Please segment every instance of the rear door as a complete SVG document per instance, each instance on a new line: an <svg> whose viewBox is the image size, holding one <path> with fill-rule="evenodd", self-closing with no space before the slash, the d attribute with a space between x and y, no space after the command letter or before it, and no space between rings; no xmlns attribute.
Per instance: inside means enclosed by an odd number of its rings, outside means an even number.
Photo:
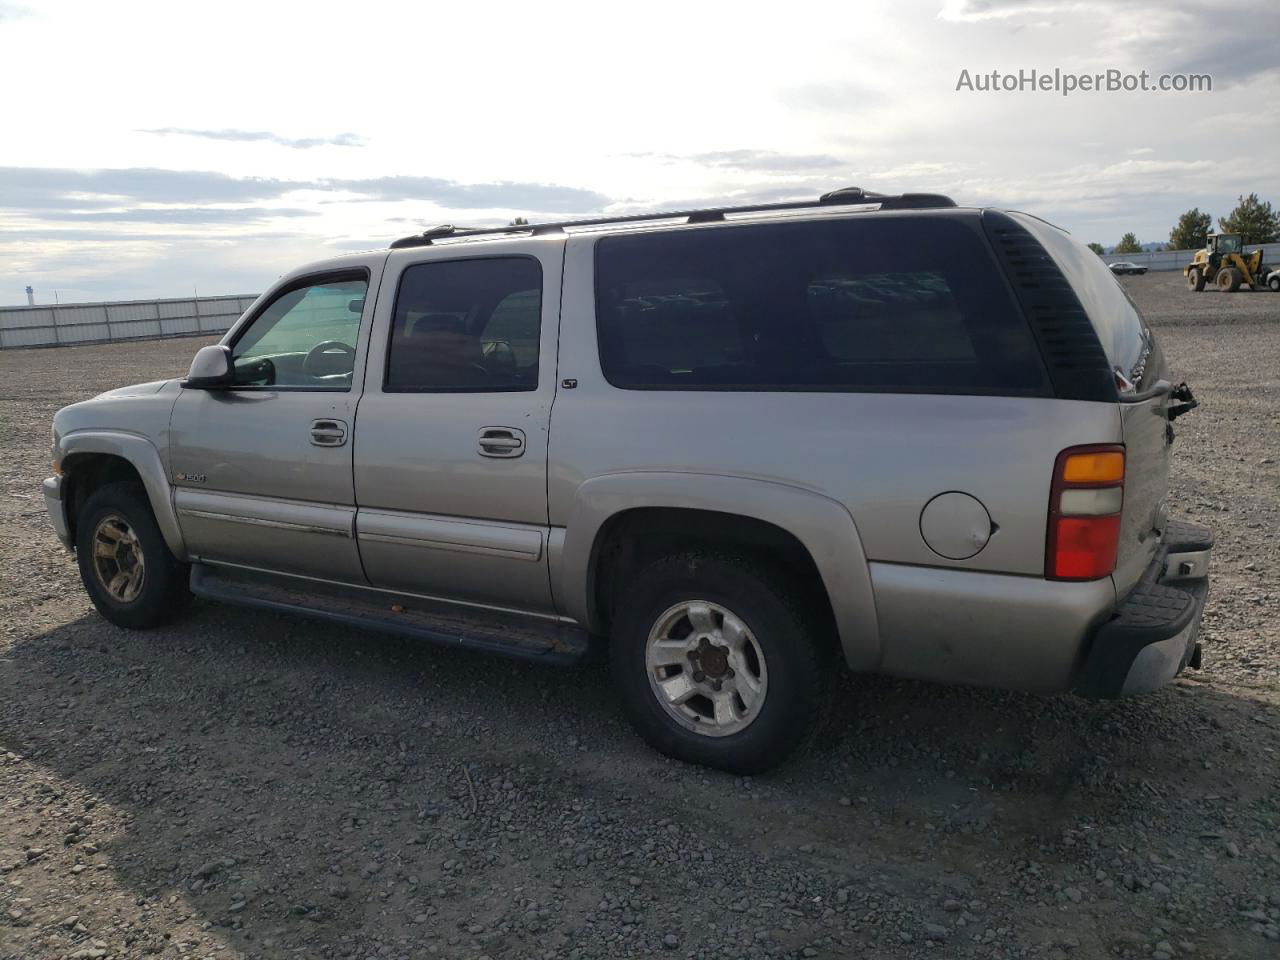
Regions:
<svg viewBox="0 0 1280 960"><path fill-rule="evenodd" d="M1124 499L1115 581L1117 590L1122 596L1137 582L1156 553L1165 521L1172 433L1168 418L1170 375L1163 354L1141 315L1119 281L1097 255L1056 228L1030 217L1013 215L1032 232L1062 269L1094 326L1116 378L1126 456Z"/></svg>
<svg viewBox="0 0 1280 960"><path fill-rule="evenodd" d="M373 586L547 615L553 611L547 566L547 462L550 410L556 387L556 350L564 240L551 237L430 246L394 253L388 261L368 367L368 383L358 411L354 467L358 542L365 570Z"/></svg>

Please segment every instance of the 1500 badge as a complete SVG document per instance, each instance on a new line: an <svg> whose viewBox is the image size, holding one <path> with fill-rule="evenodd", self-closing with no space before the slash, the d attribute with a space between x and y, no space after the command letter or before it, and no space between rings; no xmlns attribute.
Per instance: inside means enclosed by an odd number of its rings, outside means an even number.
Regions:
<svg viewBox="0 0 1280 960"><path fill-rule="evenodd" d="M196 484L205 483L207 478L205 474L183 473L180 472L175 475L175 481L179 482L196 483Z"/></svg>

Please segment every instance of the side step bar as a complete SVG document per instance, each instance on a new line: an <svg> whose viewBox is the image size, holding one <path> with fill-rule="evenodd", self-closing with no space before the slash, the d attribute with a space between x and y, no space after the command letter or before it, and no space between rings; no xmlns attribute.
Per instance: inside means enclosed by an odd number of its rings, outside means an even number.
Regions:
<svg viewBox="0 0 1280 960"><path fill-rule="evenodd" d="M587 653L589 636L578 627L551 619L449 603L444 601L226 566L198 563L192 565L190 586L196 596L227 603L293 613L423 640L447 646L457 646L547 663L570 663L580 659Z"/></svg>

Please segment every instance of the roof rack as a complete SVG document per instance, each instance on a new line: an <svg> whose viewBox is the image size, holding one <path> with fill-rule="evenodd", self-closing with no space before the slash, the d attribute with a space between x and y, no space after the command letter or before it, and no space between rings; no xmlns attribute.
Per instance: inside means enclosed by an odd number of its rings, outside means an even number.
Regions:
<svg viewBox="0 0 1280 960"><path fill-rule="evenodd" d="M915 209L957 206L952 199L941 194L923 193L906 193L899 195L886 195L865 191L857 187L848 187L825 193L815 201L809 200L662 212L483 228L460 228L449 225L436 226L422 233L396 240L389 246L393 249L431 245L436 239L454 239L487 235L523 233L535 236L563 232L566 228L587 227L685 218L690 224L724 221L727 214L779 211L857 204L878 204L881 209Z"/></svg>

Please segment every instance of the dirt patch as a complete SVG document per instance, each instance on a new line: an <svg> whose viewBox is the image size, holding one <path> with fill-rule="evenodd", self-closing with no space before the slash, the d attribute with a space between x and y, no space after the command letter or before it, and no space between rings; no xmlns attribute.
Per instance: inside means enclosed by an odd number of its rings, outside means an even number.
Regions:
<svg viewBox="0 0 1280 960"><path fill-rule="evenodd" d="M286 617L202 604L179 626L144 634L111 629L92 613L69 559L48 530L38 484L47 472L49 419L57 406L117 385L181 372L201 340L0 353L0 615L0 957L631 957L1275 957L1280 930L1280 628L1280 295L1187 293L1175 274L1125 279L1203 407L1177 422L1173 513L1212 525L1218 535L1213 590L1205 621L1205 669L1149 697L1103 704L851 676L840 681L836 709L810 749L773 776L744 780L670 762L646 749L623 723L600 666L556 670L440 649Z"/></svg>

